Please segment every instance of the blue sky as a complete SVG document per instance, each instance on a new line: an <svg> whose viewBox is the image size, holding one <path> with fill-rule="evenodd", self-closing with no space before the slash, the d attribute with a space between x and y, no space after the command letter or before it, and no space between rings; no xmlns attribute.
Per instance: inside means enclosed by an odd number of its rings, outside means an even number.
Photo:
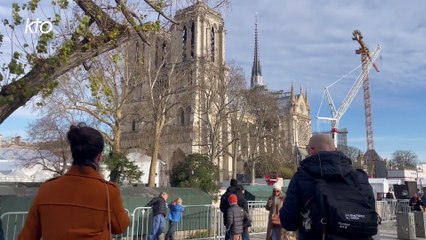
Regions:
<svg viewBox="0 0 426 240"><path fill-rule="evenodd" d="M269 88L289 90L292 82L297 90L301 84L308 92L311 106L312 126L314 131L321 130L329 130L329 124L321 124L319 130L316 118L324 88L359 65L361 57L354 52L359 46L357 42L352 40L352 32L356 29L360 30L368 47L373 50L379 43L382 47L381 59L377 63L381 72L370 72L375 148L382 157L390 157L395 150L410 150L415 152L421 161L426 162L426 114L425 110L426 96L426 17L424 13L426 2L422 1L403 2L394 0L388 1L318 1L234 0L231 11L225 15L227 34L226 59L232 59L244 67L248 78L253 60L254 30L255 12L258 14L260 53L264 82ZM359 148L364 151L366 147L363 95L362 88L340 122L340 127L346 127L349 131L348 144ZM332 93L339 104L348 91L356 76L341 81L342 84L333 88ZM324 105L321 112L325 114L329 108Z"/></svg>
<svg viewBox="0 0 426 240"><path fill-rule="evenodd" d="M311 105L312 126L314 131L320 130L324 131L329 130L329 124L321 124L318 130L315 118L318 111L324 88L359 65L361 56L355 54L355 50L359 47L358 43L352 40L352 33L356 28L363 34L364 40L372 51L378 43L382 46L381 58L378 62L380 73L370 72L374 135L376 151L383 157L390 157L395 150L410 150L416 153L421 161L426 162L426 113L424 105L426 101L426 17L424 13L426 2L418 0L407 2L394 0L382 1L330 1L320 0L314 1L300 0L296 1L284 0L232 0L232 9L224 14L227 33L226 46L226 60L232 60L244 67L248 79L253 59L255 12L258 14L260 53L264 82L269 88L289 90L292 82L297 90L301 84L308 92ZM340 126L349 129L348 144L359 148L364 151L366 147L362 89L340 121ZM29 109L20 109L0 125L0 132L3 136L24 135L28 120L36 118L36 114ZM354 80L354 75L334 88L332 93L339 106L341 99L345 96ZM7 16L9 9L9 5L0 4L0 17ZM326 104L321 113L327 113Z"/></svg>

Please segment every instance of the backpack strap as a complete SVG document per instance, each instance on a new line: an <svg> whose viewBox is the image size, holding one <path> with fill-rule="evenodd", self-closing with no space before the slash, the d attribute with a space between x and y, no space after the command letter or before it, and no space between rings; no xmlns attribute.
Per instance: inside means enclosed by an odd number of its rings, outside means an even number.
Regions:
<svg viewBox="0 0 426 240"><path fill-rule="evenodd" d="M312 204L312 201L315 196L316 190L314 194L314 195L306 201L303 207L301 214L303 218L305 230L310 230L311 228L312 219L309 217ZM317 178L313 176L307 170L302 167L298 169L310 176L316 183L315 189L318 185L319 184L327 183L327 181L321 177ZM327 223L326 219L322 218L320 221L321 225L321 229L322 239L325 240L325 239L327 235ZM319 208L321 216L325 216L326 215L324 207ZM320 199L320 206L324 206L324 200L322 196ZM307 229L305 225L309 225L308 226L309 229Z"/></svg>

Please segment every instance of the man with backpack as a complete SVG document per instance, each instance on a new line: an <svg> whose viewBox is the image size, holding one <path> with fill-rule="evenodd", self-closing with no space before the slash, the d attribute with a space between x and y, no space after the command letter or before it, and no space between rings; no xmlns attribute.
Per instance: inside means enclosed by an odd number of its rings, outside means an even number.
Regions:
<svg viewBox="0 0 426 240"><path fill-rule="evenodd" d="M238 206L242 207L248 214L248 207L247 202L244 197L244 195L242 191L242 186L238 186L238 182L235 178L230 180L230 185L227 189L225 193L221 196L220 203L220 209L223 214L223 223L225 227L227 224L227 215L228 209L230 206L228 199L228 198L231 194L235 194L237 196ZM229 240L231 236L229 234L225 234L225 240ZM246 237L245 239L247 239L248 234L244 234L242 235Z"/></svg>
<svg viewBox="0 0 426 240"><path fill-rule="evenodd" d="M373 191L368 181L368 176L364 171L353 169L351 160L342 153L336 150L333 139L329 135L319 134L311 137L308 147L309 156L302 161L300 167L291 180L287 191L284 205L280 211L281 225L288 231L294 231L299 230L299 240L359 239L366 240L377 234L379 218L375 210L375 203Z"/></svg>

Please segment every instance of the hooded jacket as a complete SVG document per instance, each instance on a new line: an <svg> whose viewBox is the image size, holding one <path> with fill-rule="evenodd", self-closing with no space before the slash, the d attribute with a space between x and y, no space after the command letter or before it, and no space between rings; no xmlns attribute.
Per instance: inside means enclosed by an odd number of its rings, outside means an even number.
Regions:
<svg viewBox="0 0 426 240"><path fill-rule="evenodd" d="M284 205L280 211L280 218L282 226L288 231L294 231L299 229L299 239L302 240L306 239L313 240L322 239L321 232L316 232L312 230L308 232L303 228L301 211L302 212L307 201L312 198L316 190L316 185L315 178L321 178L322 175L325 179L326 178L338 175L346 176L354 171L351 160L342 153L338 151L334 151L330 152L320 152L316 155L310 156L303 160L300 167L291 180L287 191ZM374 194L368 180L367 174L363 171L356 171L356 175L359 183L361 186L361 192L368 200L371 205L375 206Z"/></svg>

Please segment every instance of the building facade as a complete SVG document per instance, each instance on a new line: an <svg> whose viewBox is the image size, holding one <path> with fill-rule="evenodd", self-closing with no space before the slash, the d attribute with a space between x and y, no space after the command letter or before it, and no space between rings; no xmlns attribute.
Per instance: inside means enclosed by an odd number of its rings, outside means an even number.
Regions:
<svg viewBox="0 0 426 240"><path fill-rule="evenodd" d="M160 142L159 159L167 163L168 169L172 169L174 165L184 160L185 156L192 153L208 154L220 169L220 180L231 178L233 173L243 173L244 169L241 163L236 165L237 157L239 162L245 162L253 152L260 151L260 147L250 148L250 136L246 135L246 141L241 140L239 145L233 144L233 124L230 123L229 114L224 114L223 103L228 98L221 89L226 82L228 69L225 62L225 32L224 21L221 15L210 8L200 0L194 5L176 12L175 19L179 24L172 26L170 32L160 33L150 36L151 46L144 45L137 39L128 46L134 53L130 61L140 66L141 84L135 84L136 90L126 106L125 115L129 117L122 124L123 128L121 146L129 151L139 150L144 154L150 155L155 134L155 118L161 114L165 116ZM276 95L282 110L280 117L280 127L283 131L283 138L280 138L280 143L265 139L262 149L273 149L280 148L295 158L304 152L311 134L310 106L306 92L297 94L291 85L291 91L268 92ZM252 75L252 85L261 84L260 62L258 52L257 29L256 25L255 57ZM248 128L253 121L253 116L243 118Z"/></svg>

